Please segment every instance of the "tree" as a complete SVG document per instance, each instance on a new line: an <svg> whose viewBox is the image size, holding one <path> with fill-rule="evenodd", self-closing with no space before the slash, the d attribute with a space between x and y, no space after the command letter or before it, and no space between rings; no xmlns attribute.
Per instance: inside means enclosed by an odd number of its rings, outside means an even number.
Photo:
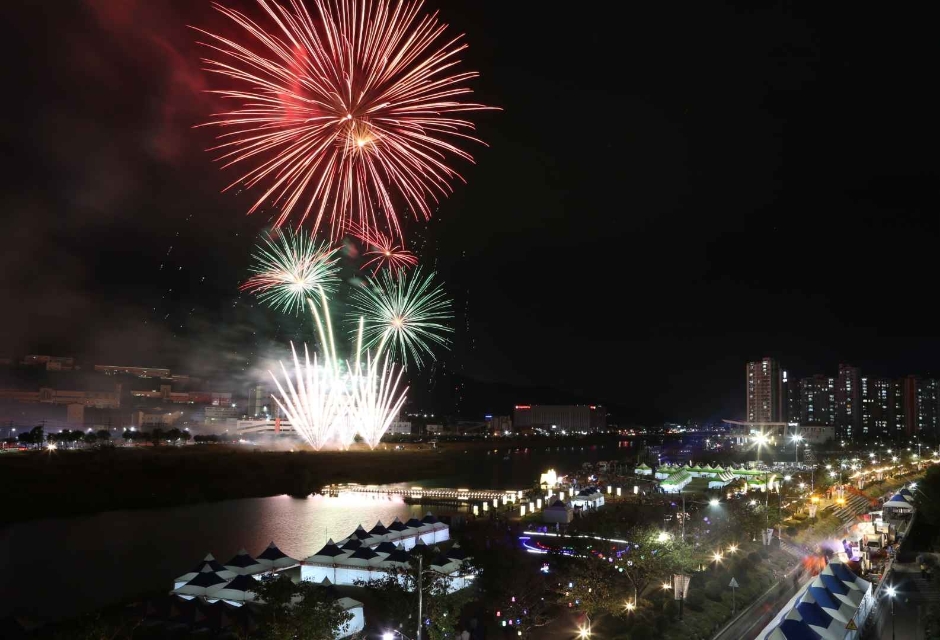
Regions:
<svg viewBox="0 0 940 640"><path fill-rule="evenodd" d="M96 436L97 440L101 443L105 443L110 441L111 435L109 431L105 429L101 429L96 432Z"/></svg>
<svg viewBox="0 0 940 640"><path fill-rule="evenodd" d="M917 491L914 492L918 518L922 518L935 527L940 525L940 467L934 465L927 472L924 478L918 482Z"/></svg>
<svg viewBox="0 0 940 640"><path fill-rule="evenodd" d="M480 552L474 556L479 560L477 583L485 591L486 599L499 612L502 619L518 621L514 628L521 638L538 637L540 628L554 620L555 600L549 587L549 577L540 571L540 562L534 562L531 556L519 553L516 549L499 547Z"/></svg>
<svg viewBox="0 0 940 640"><path fill-rule="evenodd" d="M183 430L181 433L180 438L183 442L188 442L192 437L191 433L187 430Z"/></svg>
<svg viewBox="0 0 940 640"><path fill-rule="evenodd" d="M87 432L83 437L83 441L88 445L95 445L98 441L97 435L93 432Z"/></svg>
<svg viewBox="0 0 940 640"><path fill-rule="evenodd" d="M261 619L257 630L248 636L260 640L294 640L298 638L313 640L334 640L336 630L344 630L353 616L337 604L335 590L308 582L294 583L287 577L276 577L259 582L256 595L265 603L260 611Z"/></svg>
<svg viewBox="0 0 940 640"><path fill-rule="evenodd" d="M150 433L150 440L154 445L158 445L164 443L166 439L166 435L162 429L156 426Z"/></svg>
<svg viewBox="0 0 940 640"><path fill-rule="evenodd" d="M41 446L44 441L44 430L42 425L33 427L29 432L19 434L18 439L24 444Z"/></svg>
<svg viewBox="0 0 940 640"><path fill-rule="evenodd" d="M555 556L555 563L558 567L557 576L559 580L557 597L558 603L564 607L576 606L591 618L600 613L622 609L624 603L624 595L633 591L626 577L605 559L601 559L591 554L568 557L563 555Z"/></svg>
<svg viewBox="0 0 940 640"><path fill-rule="evenodd" d="M172 442L177 441L181 437L181 433L180 429L174 427L166 432L166 439Z"/></svg>
<svg viewBox="0 0 940 640"><path fill-rule="evenodd" d="M459 629L460 616L464 607L475 595L471 588L450 592L451 578L429 568L435 552L423 546L412 549L410 566L399 574L367 582L360 582L358 586L367 586L381 595L378 599L382 604L379 617L394 628L415 630L418 605L419 555L423 557L423 570L421 581L423 597L422 606L424 621L422 636L428 640L452 640ZM465 561L464 568L469 570L469 565ZM414 635L406 631L409 636Z"/></svg>

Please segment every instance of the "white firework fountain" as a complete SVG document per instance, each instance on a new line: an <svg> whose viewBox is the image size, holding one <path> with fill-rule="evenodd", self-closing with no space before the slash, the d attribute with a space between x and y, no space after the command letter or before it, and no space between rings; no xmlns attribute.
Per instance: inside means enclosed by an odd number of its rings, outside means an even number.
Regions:
<svg viewBox="0 0 940 640"><path fill-rule="evenodd" d="M297 433L317 451L333 444L345 450L351 446L357 434L372 448L376 447L404 404L408 387L399 391L402 369L389 362L388 357L379 352L374 356L367 351L363 362L362 344L363 324L361 318L352 366L338 360L325 292L319 289L321 307L309 302L320 339L322 353L311 360L308 349L304 347L304 362L300 361L293 345L294 373L293 380L282 362L283 384L271 373L280 395L272 396Z"/></svg>

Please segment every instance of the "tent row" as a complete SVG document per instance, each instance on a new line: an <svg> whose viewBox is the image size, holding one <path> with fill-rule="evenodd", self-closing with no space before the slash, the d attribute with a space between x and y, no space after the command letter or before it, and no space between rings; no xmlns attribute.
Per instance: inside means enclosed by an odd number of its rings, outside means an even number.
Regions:
<svg viewBox="0 0 940 640"><path fill-rule="evenodd" d="M428 537L433 544L449 540L449 528L429 513L422 521L409 520L404 526L415 531L414 534L389 536L386 532L407 533L396 526L401 523L397 520L387 528L380 522L367 533L361 526L349 537L337 543L330 539L324 547L304 560L301 567L301 579L319 583L325 579L336 585L351 585L359 581L366 582L392 575L401 576L412 567L414 552L425 553L428 549ZM449 587L452 592L467 586L472 577L464 575L463 566L467 554L456 543L444 554L435 546L430 550L434 556L428 568L452 578Z"/></svg>
<svg viewBox="0 0 940 640"><path fill-rule="evenodd" d="M350 549L356 549L361 546L370 547L375 547L385 542L402 545L405 550L412 549L420 540L427 544L435 544L449 540L449 527L428 512L423 519L412 518L403 523L396 517L391 524L386 527L380 520L368 531L361 525L349 536L339 541L338 546L351 545Z"/></svg>
<svg viewBox="0 0 940 640"><path fill-rule="evenodd" d="M873 593L871 583L858 577L840 560L834 558L820 573L800 591L761 633L759 637L768 640L855 640L859 631L846 628L862 629L873 605Z"/></svg>
<svg viewBox="0 0 940 640"><path fill-rule="evenodd" d="M211 574L225 581L229 581L239 576L257 576L299 565L299 561L289 557L280 550L272 541L265 550L255 557L250 556L245 549L241 549L234 557L224 564L219 563L211 553L207 554L201 562L189 572L177 577L174 581L174 592L184 587L192 581L198 578L201 583L207 581L205 574ZM204 595L202 592L192 595Z"/></svg>
<svg viewBox="0 0 940 640"><path fill-rule="evenodd" d="M258 598L257 589L260 579L273 576L278 572L300 565L299 561L286 555L272 542L258 557L252 557L243 549L224 565L218 562L210 552L193 570L176 578L170 595L179 598L179 604L170 606L170 611L197 611L197 619L204 619L203 609L215 612L225 620L231 610L253 605L264 605ZM364 612L362 603L334 592L333 596L338 604L352 615L352 619L345 629L337 631L339 638L360 632L364 627ZM332 586L329 580L318 580L325 588ZM167 616L156 616L158 620Z"/></svg>
<svg viewBox="0 0 940 640"><path fill-rule="evenodd" d="M715 466L685 465L675 465L668 463L658 467L655 472L648 466L644 464L640 465L636 468L636 473L640 475L654 475L656 479L664 480L677 473L682 472L688 473L692 478L717 478L729 473L734 478L746 478L766 475L765 471L754 470L732 465L725 467L719 465Z"/></svg>

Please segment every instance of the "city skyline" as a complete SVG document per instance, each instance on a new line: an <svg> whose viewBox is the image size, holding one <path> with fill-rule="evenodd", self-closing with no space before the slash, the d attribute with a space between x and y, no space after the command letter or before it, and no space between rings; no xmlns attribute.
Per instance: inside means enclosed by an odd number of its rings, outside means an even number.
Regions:
<svg viewBox="0 0 940 640"><path fill-rule="evenodd" d="M473 385L556 388L559 395L594 398L639 421L740 416L745 404L738 389L741 362L774 353L793 370L814 372L835 361L888 375L929 374L940 360L940 343L931 319L912 303L935 288L934 248L940 229L929 203L936 171L930 159L929 100L913 59L929 59L928 39L906 38L876 55L854 32L828 34L832 57L821 57L822 15L799 17L786 7L764 7L747 14L689 4L680 23L664 7L629 6L623 20L611 23L583 14L533 13L524 7L457 2L443 12L456 31L467 33L466 65L482 74L472 84L479 102L503 108L476 116L485 147L473 149L477 163L463 171L468 182L437 207L429 224L409 224L409 237L446 283L456 311L454 349L413 389L430 403L477 411L487 403ZM103 361L152 362L197 374L257 368L262 360L283 357L288 340L305 341L313 329L261 308L237 287L248 276L248 253L277 211L243 215L257 196L250 190L219 193L228 183L203 149L212 146L212 132L192 128L214 109L189 24L221 27L209 3L126 3L123 13L89 0L42 17L14 7L10 45L28 51L27 33L49 33L49 56L28 56L11 69L22 99L4 105L16 158L4 173L18 189L5 195L10 247L0 265L7 275L0 305L19 311L0 320L4 353L70 353ZM571 119L585 105L618 105L618 122L593 141ZM835 283L837 246L873 252L851 260L859 269ZM850 88L870 83L888 87L858 104ZM576 45L546 48L543 40L564 32ZM597 61L644 60L628 73ZM354 276L346 255L343 279Z"/></svg>

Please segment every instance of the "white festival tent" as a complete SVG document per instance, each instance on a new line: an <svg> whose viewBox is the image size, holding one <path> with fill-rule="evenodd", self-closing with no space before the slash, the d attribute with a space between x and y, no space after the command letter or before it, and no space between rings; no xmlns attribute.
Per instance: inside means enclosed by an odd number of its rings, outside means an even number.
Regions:
<svg viewBox="0 0 940 640"><path fill-rule="evenodd" d="M883 508L886 511L891 510L895 512L901 512L908 513L913 511L914 506L899 493L894 495L891 499L884 503Z"/></svg>
<svg viewBox="0 0 940 640"><path fill-rule="evenodd" d="M225 564L225 568L239 575L254 575L270 571L270 568L250 556L244 548L239 550L235 556Z"/></svg>
<svg viewBox="0 0 940 640"><path fill-rule="evenodd" d="M449 541L449 527L429 513L422 520L413 518L404 523L396 518L387 528L380 521L368 532L360 525L349 537L337 542L331 540L315 554L305 559L301 566L301 575L303 580L319 583L326 579L337 585L351 585L359 581L366 582L399 573L411 564L409 551L425 549L427 545ZM465 586L472 577L460 575L463 558L441 556L446 562L440 567L431 567L435 570L447 569L441 573L453 574L452 588L456 590Z"/></svg>
<svg viewBox="0 0 940 640"><path fill-rule="evenodd" d="M253 577L246 575L238 575L220 588L210 590L207 597L210 601L214 599L220 600L224 600L230 603L239 605L255 600L257 594L253 589L258 586L258 581Z"/></svg>
<svg viewBox="0 0 940 640"><path fill-rule="evenodd" d="M226 584L228 580L220 576L207 565L202 571L189 581L183 585L172 590L172 593L186 597L207 596L212 589L217 589Z"/></svg>
<svg viewBox="0 0 940 640"><path fill-rule="evenodd" d="M193 570L178 577L174 581L174 589L182 586L194 578L207 567L219 575L222 579L229 580L234 578L237 574L224 568L214 557L210 552L204 558Z"/></svg>
<svg viewBox="0 0 940 640"><path fill-rule="evenodd" d="M793 598L758 636L766 640L856 640L859 631L848 629L851 621L857 629L862 629L873 605L872 584L857 576L838 559L834 559Z"/></svg>
<svg viewBox="0 0 940 640"><path fill-rule="evenodd" d="M284 554L272 541L264 551L255 557L258 563L266 566L268 570L282 569L298 565L299 561Z"/></svg>

